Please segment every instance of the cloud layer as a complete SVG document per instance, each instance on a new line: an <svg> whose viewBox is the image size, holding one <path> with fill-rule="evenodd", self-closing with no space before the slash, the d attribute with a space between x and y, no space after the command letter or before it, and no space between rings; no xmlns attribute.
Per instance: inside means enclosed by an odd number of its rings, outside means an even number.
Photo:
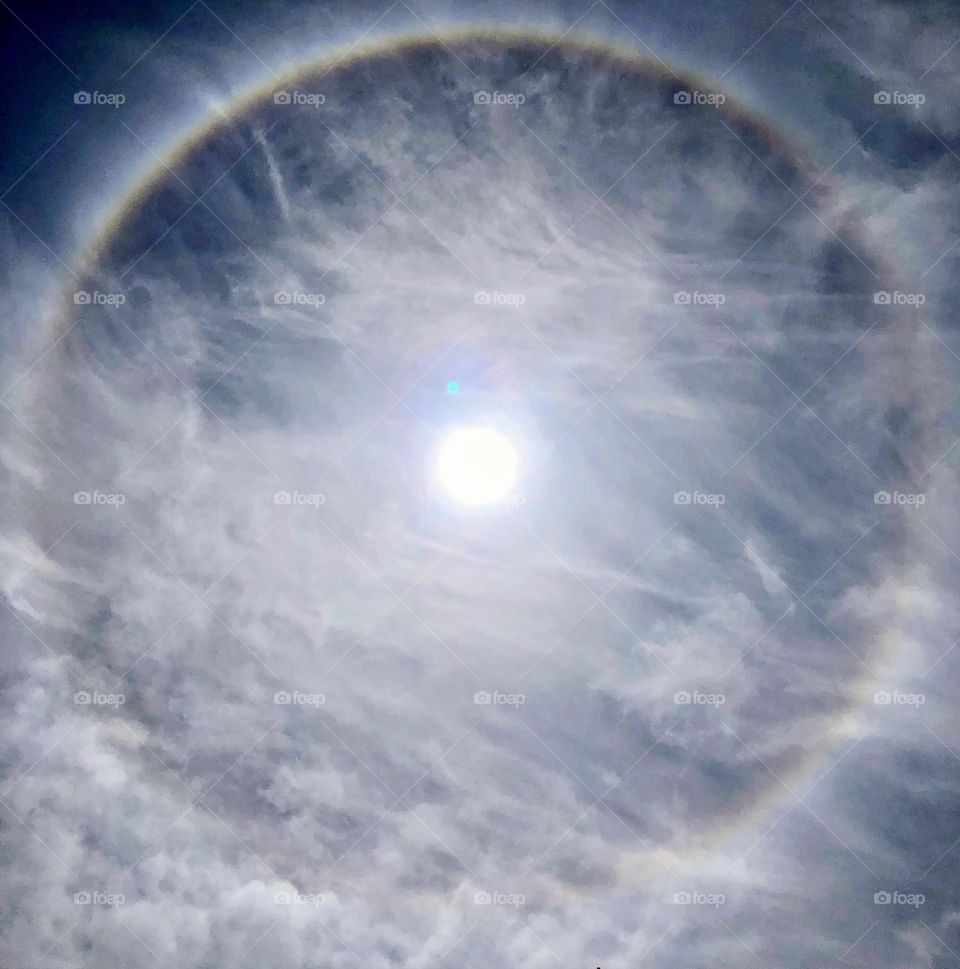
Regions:
<svg viewBox="0 0 960 969"><path fill-rule="evenodd" d="M165 164L70 290L47 345L12 357L3 462L11 500L3 528L7 724L3 732L4 959L14 964L61 966L568 965L947 965L956 947L954 811L958 789L951 499L956 339L943 328L955 218L949 153L907 163L924 128L949 150L957 117L933 71L923 105L884 103L933 59L934 37L899 50L905 12L877 6L858 45L852 16L801 37L819 72L860 72L822 100L827 161L796 146L714 83L589 45L483 35L415 44L287 78ZM446 428L492 422L516 439L524 464L516 496L491 510L457 509L436 488L431 463ZM26 289L11 275L10 306L26 306Z"/></svg>

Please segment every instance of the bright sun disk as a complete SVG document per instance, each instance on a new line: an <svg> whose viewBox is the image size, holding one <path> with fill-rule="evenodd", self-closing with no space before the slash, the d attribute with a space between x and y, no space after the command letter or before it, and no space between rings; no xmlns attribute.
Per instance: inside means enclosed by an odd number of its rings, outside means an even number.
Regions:
<svg viewBox="0 0 960 969"><path fill-rule="evenodd" d="M500 501L508 495L515 481L518 461L516 449L507 437L490 427L465 427L450 432L441 443L438 457L437 470L440 483L452 498L464 505L482 505Z"/></svg>

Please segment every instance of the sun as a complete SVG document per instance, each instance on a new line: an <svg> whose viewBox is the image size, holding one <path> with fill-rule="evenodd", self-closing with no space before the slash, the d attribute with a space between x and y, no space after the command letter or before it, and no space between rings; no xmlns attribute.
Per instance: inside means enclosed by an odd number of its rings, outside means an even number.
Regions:
<svg viewBox="0 0 960 969"><path fill-rule="evenodd" d="M457 503L474 506L495 503L507 497L516 480L518 457L515 447L507 437L492 427L474 426L454 429L441 441L437 462L437 476L442 487Z"/></svg>

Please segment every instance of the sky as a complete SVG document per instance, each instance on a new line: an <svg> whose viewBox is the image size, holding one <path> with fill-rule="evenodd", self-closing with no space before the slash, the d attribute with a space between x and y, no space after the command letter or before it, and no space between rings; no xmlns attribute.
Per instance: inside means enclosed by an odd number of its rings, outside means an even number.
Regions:
<svg viewBox="0 0 960 969"><path fill-rule="evenodd" d="M957 480L959 341L955 320L958 220L960 23L951 5L930 3L492 3L196 3L84 9L4 4L0 254L0 564L0 870L0 966L73 967L635 967L942 969L960 962L960 773ZM452 434L480 426L511 448L518 468L493 501L470 505L437 469Z"/></svg>

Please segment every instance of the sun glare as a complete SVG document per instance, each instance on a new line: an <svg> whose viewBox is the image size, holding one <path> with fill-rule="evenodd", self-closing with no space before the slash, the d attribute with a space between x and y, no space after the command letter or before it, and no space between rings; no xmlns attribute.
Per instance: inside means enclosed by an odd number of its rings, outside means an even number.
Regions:
<svg viewBox="0 0 960 969"><path fill-rule="evenodd" d="M516 449L508 438L493 428L480 426L459 428L449 433L441 443L437 464L438 478L445 491L456 501L465 505L481 505L494 503L507 497L515 482L518 462Z"/></svg>

